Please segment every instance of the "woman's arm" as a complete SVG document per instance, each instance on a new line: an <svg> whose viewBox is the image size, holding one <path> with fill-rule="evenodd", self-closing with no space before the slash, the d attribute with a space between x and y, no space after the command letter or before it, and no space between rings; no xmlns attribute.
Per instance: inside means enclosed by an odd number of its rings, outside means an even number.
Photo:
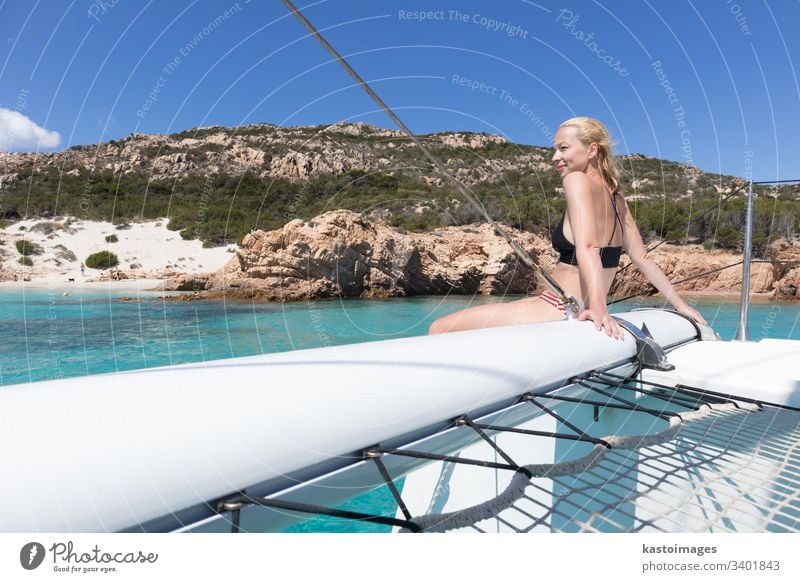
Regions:
<svg viewBox="0 0 800 582"><path fill-rule="evenodd" d="M576 255L582 288L586 290L587 307L579 316L579 320L592 320L597 330L604 329L607 335L618 339L622 339L622 331L616 321L609 315L606 304L607 289L600 254L600 244L596 227L596 219L590 178L581 172L573 172L564 176L563 183L567 205L567 212L576 250Z"/></svg>
<svg viewBox="0 0 800 582"><path fill-rule="evenodd" d="M662 293L672 306L679 312L689 316L701 323L707 324L702 315L686 303L678 294L659 266L647 257L647 252L644 246L640 232L630 212L626 201L625 206L625 226L623 236L623 247L633 264L644 274L647 279L658 291Z"/></svg>

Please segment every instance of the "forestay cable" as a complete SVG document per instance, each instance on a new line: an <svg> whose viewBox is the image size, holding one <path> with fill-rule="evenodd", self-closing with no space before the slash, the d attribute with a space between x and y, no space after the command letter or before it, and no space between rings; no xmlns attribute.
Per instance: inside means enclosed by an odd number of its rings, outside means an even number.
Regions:
<svg viewBox="0 0 800 582"><path fill-rule="evenodd" d="M576 316L582 307L579 300L566 294L557 282L543 269L535 262L528 252L523 249L519 243L494 221L473 193L447 170L443 162L429 150L409 128L321 34L315 28L293 4L290 0L282 1L306 28L342 66L379 106L401 129L423 153L439 172L449 180L463 197L476 209L497 234L504 238L519 258L530 268L538 273L550 289L562 299L567 310L572 316Z"/></svg>

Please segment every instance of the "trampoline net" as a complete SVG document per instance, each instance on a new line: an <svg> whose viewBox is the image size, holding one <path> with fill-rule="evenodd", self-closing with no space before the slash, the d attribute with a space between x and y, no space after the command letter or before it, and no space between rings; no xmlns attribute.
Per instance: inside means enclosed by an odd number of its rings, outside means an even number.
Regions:
<svg viewBox="0 0 800 582"><path fill-rule="evenodd" d="M524 396L509 410L530 407L533 413L522 423L518 415L497 413L488 419L456 418L450 431L470 432L474 443L450 454L419 445L393 449L378 447L365 451L366 462L373 462L397 502L397 515L376 515L240 495L234 505L255 505L383 523L400 531L624 532L800 532L800 410L682 386L670 387L605 373L594 373L574 380L571 391ZM426 465L404 477L401 493L391 468L410 457ZM604 418L617 418L614 424L603 423ZM648 421L633 423L634 416Z"/></svg>
<svg viewBox="0 0 800 582"><path fill-rule="evenodd" d="M478 531L653 532L783 532L800 531L800 412L770 407L761 408L729 404L708 404L696 412L685 414L667 430L643 438L605 436L610 448L600 443L580 459L563 463L526 466L532 476L518 470L502 493L482 504L449 513L424 515L411 520L426 531L445 531L467 527Z"/></svg>

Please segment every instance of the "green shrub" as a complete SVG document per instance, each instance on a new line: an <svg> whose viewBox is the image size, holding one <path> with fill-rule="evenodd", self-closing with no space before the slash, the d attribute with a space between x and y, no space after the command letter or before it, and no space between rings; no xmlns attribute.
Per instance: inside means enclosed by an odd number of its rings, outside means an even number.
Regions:
<svg viewBox="0 0 800 582"><path fill-rule="evenodd" d="M101 251L88 256L85 261L85 265L90 268L99 269L106 269L114 267L119 264L119 259L113 252L107 251Z"/></svg>
<svg viewBox="0 0 800 582"><path fill-rule="evenodd" d="M58 230L63 230L64 226L56 222L49 221L45 221L36 224L32 226L29 230L29 232L39 232L45 235L49 235Z"/></svg>
<svg viewBox="0 0 800 582"><path fill-rule="evenodd" d="M63 260L72 262L77 260L76 254L70 250L62 244L58 244L53 248L57 250L57 258Z"/></svg>
<svg viewBox="0 0 800 582"><path fill-rule="evenodd" d="M20 180L2 189L1 227L20 228L22 217L48 217L72 215L88 220L112 222L121 231L125 225L169 217L168 228L186 239L198 239L216 246L239 242L251 229L275 230L294 218L307 219L329 209L344 208L357 212L387 211L389 222L414 232L452 224L466 224L484 219L445 181L440 187L427 182L429 166L412 147L395 147L388 153L393 171L350 171L342 174L313 173L307 181L298 182L285 178L264 179L260 174L189 174L177 180L153 180L146 165L129 174L121 175L105 170L74 176L57 167L20 168ZM642 198L629 200L629 207L644 237L675 239L681 243L713 241L714 248L740 248L745 204L740 194L723 202L716 188L728 184L731 178L711 173L698 175L696 184L689 184L682 164L634 154L620 158L622 190L626 194L636 193ZM439 157L452 160L448 167L466 178L476 195L495 220L536 232L552 229L564 211L565 199L559 192L562 180L553 168L531 172L521 156L536 156L544 162L552 155L545 148L515 144L490 144L478 150L444 145L437 136L422 137ZM756 188L754 239L760 246L779 237L793 238L800 229L800 189L795 185L774 189L766 186ZM270 125L245 128L209 128L184 132L181 137L200 137L217 133L264 138L275 131ZM367 134L355 136L332 131L324 133L347 148L369 148L386 142L386 136ZM260 172L291 149L287 142L268 145L264 141L265 161L256 171ZM317 136L324 126L295 129L304 140ZM484 158L512 168L499 174ZM160 155L175 148L157 144L150 153ZM225 146L205 144L196 153L217 151ZM79 146L70 151L89 152L96 146ZM649 180L633 190L632 181ZM417 215L422 204L431 210ZM694 193L690 199L686 194L690 186ZM92 203L86 206L87 193Z"/></svg>
<svg viewBox="0 0 800 582"><path fill-rule="evenodd" d="M18 251L22 256L26 257L30 255L35 255L40 254L44 251L39 245L33 242L21 239L17 240L15 244Z"/></svg>
<svg viewBox="0 0 800 582"><path fill-rule="evenodd" d="M110 243L114 243L118 242L118 238L116 234L112 234L105 237L106 242Z"/></svg>
<svg viewBox="0 0 800 582"><path fill-rule="evenodd" d="M31 258L27 256L23 256L18 259L19 263L26 266L33 266L33 262Z"/></svg>

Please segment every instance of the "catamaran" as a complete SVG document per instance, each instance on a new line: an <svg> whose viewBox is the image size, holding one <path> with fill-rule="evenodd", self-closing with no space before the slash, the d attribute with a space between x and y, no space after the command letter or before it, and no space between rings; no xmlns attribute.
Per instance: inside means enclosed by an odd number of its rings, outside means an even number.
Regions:
<svg viewBox="0 0 800 582"><path fill-rule="evenodd" d="M316 349L10 386L0 390L0 467L0 532L279 531L295 521L318 514L382 524L397 531L800 531L800 340L750 340L747 324L752 183L748 206L740 326L736 341L721 341L712 330L674 312L651 309L618 314L625 336L620 342L597 332L591 322L561 321ZM389 512L351 511L338 507L349 498L384 486L393 500ZM288 1L284 1L447 177L453 177ZM453 179L456 187L509 242L524 262L536 267L528 255L489 216L462 185ZM562 297L573 317L579 308L578 300ZM563 296L555 282L542 272L544 283Z"/></svg>
<svg viewBox="0 0 800 582"><path fill-rule="evenodd" d="M710 330L674 312L650 309L619 314L627 335L622 342L598 333L590 322L562 321L375 342L9 386L0 391L3 437L0 441L0 529L5 532L206 531L275 531L315 513L374 522L409 531L481 530L485 531L800 531L800 342L787 340L719 341ZM348 498L384 486L395 498L396 513L373 515L335 509Z"/></svg>

